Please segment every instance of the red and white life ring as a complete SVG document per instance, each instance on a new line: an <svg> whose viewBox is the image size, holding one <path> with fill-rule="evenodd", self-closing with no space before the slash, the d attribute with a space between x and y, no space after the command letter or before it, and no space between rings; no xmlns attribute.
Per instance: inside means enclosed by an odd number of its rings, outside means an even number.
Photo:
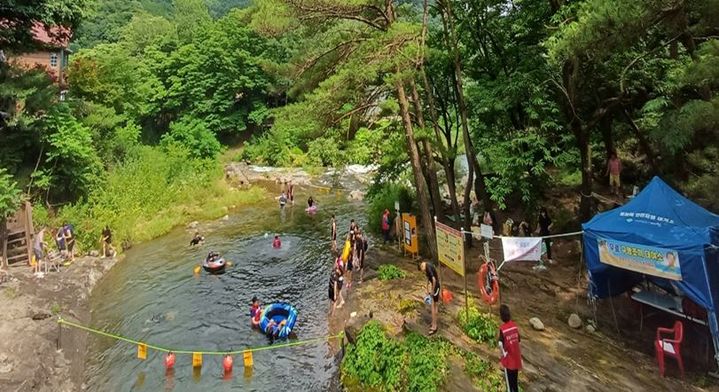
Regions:
<svg viewBox="0 0 719 392"><path fill-rule="evenodd" d="M494 304L499 298L499 279L494 264L490 262L489 263L485 262L481 266L477 274L477 281L482 299L488 304Z"/></svg>

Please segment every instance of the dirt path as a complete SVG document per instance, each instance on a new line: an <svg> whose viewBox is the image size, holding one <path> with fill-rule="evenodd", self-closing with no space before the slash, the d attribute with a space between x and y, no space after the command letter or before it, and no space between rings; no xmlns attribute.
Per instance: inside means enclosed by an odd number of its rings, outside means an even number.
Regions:
<svg viewBox="0 0 719 392"><path fill-rule="evenodd" d="M568 241L556 249L558 263L545 272L536 272L531 269L532 263L517 263L505 266L502 271L503 302L509 305L522 332L522 350L525 366L520 379L524 391L718 391L717 387L701 388L677 379L673 371L664 380L658 376L656 361L652 356L628 348L626 343L604 334L601 329L595 332L570 328L567 323L568 314L576 312L586 321L592 313L586 301L586 286L583 282L577 266L578 244ZM332 321L333 330L337 330L346 323L353 323L350 312L357 312L357 317L369 315L384 323L390 334L399 334L403 328L426 334L430 320L429 309L420 302L424 294L424 275L416 270L416 263L398 256L396 250L385 248L368 251L369 266L374 270L381 264L395 264L407 272L406 279L384 282L374 279L374 273L370 272L362 285L355 285L350 292L348 304ZM443 285L456 294L451 304L440 306L439 335L460 347L476 352L491 362L498 363L496 348L474 343L465 335L456 322L456 315L464 306L463 281L459 276L445 270ZM468 391L468 382L460 364L452 363L448 379L442 389L449 391ZM474 278L478 265L470 264L469 285L470 296L486 311L497 315L497 305L490 309L476 297L477 292ZM528 321L531 317L540 317L545 327L544 331L533 330ZM697 382L701 377L689 374L689 381ZM471 251L468 259L476 260L476 250ZM415 300L417 307L408 306L407 299Z"/></svg>
<svg viewBox="0 0 719 392"><path fill-rule="evenodd" d="M8 282L0 284L0 299L2 311L0 315L0 391L79 391L82 387L87 335L78 331L65 329L59 334L57 315L61 313L64 318L89 322L88 301L91 290L104 274L115 264L118 260L84 257L78 259L68 267L62 267L60 272L51 272L40 279L32 274L28 266L11 267L10 272L13 278Z"/></svg>

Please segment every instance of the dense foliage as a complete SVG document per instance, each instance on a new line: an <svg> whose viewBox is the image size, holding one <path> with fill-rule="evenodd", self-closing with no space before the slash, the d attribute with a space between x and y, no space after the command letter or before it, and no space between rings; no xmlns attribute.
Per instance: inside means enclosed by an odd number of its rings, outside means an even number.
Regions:
<svg viewBox="0 0 719 392"><path fill-rule="evenodd" d="M361 391L365 390L427 392L442 390L443 384L449 373L449 363L452 356L463 359L465 365L464 370L478 388L483 391L498 391L505 387L504 378L497 368L474 353L457 347L442 339L432 339L413 332L408 333L404 338L390 338L378 321L370 321L361 330L354 345L349 346L342 362L341 369L342 381L349 391Z"/></svg>
<svg viewBox="0 0 719 392"><path fill-rule="evenodd" d="M531 2L488 0L407 1L401 0L253 0L100 0L90 1L45 0L1 7L7 25L0 35L8 56L36 48L29 28L37 21L75 30L66 101L60 101L58 88L41 69L21 69L4 60L0 66L0 162L30 198L52 206L81 202L106 185L108 174L125 164L138 146L149 145L163 153L185 150L192 163L214 160L225 146L249 139L240 156L261 164L315 167L359 163L379 166L370 195L370 226L378 230L380 213L400 199L403 209L415 211L429 252L435 252L432 218L470 221L469 208L475 198L486 207L512 208L517 215L531 215L554 188L573 190L580 207L578 214L568 213L567 225L589 218L595 209L593 193L604 191L606 159L615 150L624 162L623 181L640 186L657 173L707 207L718 208L719 149L714 141L719 130L717 1L620 1L598 0ZM410 199L396 184L413 188Z"/></svg>
<svg viewBox="0 0 719 392"><path fill-rule="evenodd" d="M343 382L352 391L356 390L401 391L431 392L439 390L447 374L447 358L451 353L451 346L443 340L430 339L415 333L409 333L402 341L388 337L381 325L375 321L369 321L358 334L356 344L349 346L342 362L341 370Z"/></svg>

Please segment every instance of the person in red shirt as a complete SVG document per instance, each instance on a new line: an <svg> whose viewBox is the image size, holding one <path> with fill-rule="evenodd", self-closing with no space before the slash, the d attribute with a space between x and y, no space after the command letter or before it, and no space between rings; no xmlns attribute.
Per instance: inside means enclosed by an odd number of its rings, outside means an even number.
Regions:
<svg viewBox="0 0 719 392"><path fill-rule="evenodd" d="M504 369L509 392L519 392L518 381L518 373L522 366L520 343L520 335L518 327L511 319L510 311L508 306L504 304L500 306L500 316L503 323L499 329L500 364Z"/></svg>
<svg viewBox="0 0 719 392"><path fill-rule="evenodd" d="M280 235L275 235L272 246L277 249L280 248L281 248L281 240L279 236Z"/></svg>
<svg viewBox="0 0 719 392"><path fill-rule="evenodd" d="M390 236L390 213L388 209L385 209L382 216L381 221L381 227L383 235L384 243L386 244L390 239L389 234Z"/></svg>
<svg viewBox="0 0 719 392"><path fill-rule="evenodd" d="M609 184L613 195L619 195L621 184L620 176L622 169L622 165L621 161L618 157L616 152L612 152L610 159L608 160L606 173L604 173L609 175Z"/></svg>

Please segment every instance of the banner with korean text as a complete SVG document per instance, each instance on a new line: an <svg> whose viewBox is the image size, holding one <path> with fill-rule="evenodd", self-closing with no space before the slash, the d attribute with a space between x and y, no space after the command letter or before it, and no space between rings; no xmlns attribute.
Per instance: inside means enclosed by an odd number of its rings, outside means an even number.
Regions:
<svg viewBox="0 0 719 392"><path fill-rule="evenodd" d="M438 255L439 261L447 266L461 276L465 275L464 245L462 233L458 230L438 222L436 222L436 232Z"/></svg>
<svg viewBox="0 0 719 392"><path fill-rule="evenodd" d="M635 244L602 238L598 238L599 259L602 263L629 270L649 275L675 280L682 280L680 264L678 253L674 250Z"/></svg>
<svg viewBox="0 0 719 392"><path fill-rule="evenodd" d="M502 242L504 258L505 262L514 261L539 261L542 253L541 250L542 237L502 237Z"/></svg>

